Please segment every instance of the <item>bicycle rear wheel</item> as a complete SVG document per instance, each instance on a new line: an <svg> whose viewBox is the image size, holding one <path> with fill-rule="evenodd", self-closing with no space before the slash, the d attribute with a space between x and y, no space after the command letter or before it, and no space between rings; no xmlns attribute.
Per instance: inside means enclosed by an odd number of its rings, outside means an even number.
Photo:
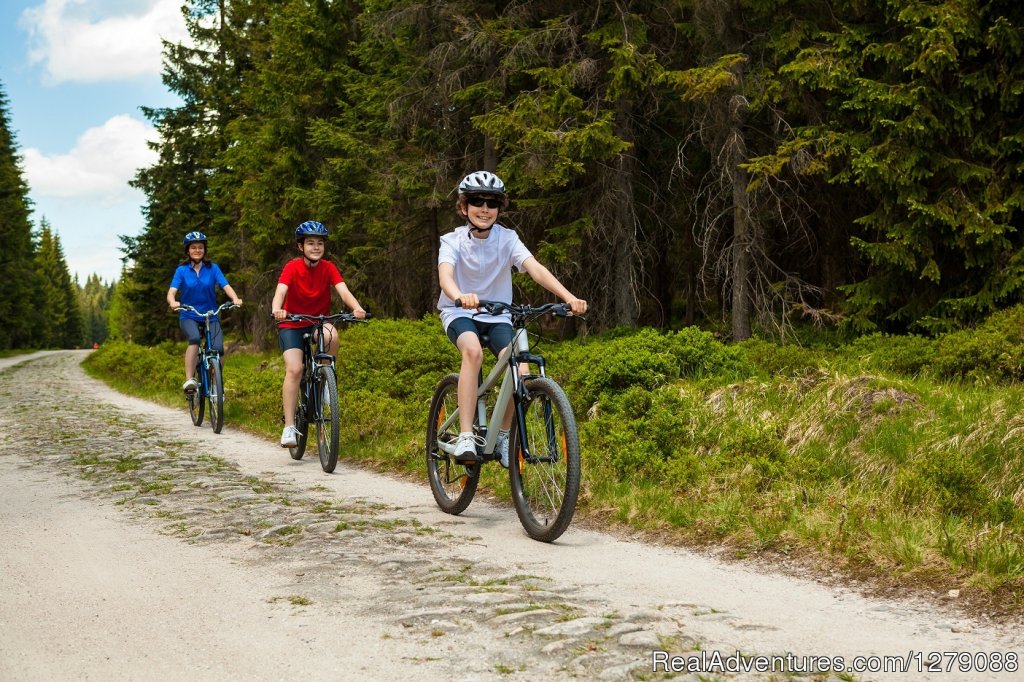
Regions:
<svg viewBox="0 0 1024 682"><path fill-rule="evenodd" d="M460 425L456 417L447 427L443 424L456 412L458 405L458 374L446 375L439 383L432 399L426 434L426 461L431 491L440 509L455 516L466 509L472 500L478 485L480 469L480 464L465 465L457 463L452 456L440 448L439 444L453 444L458 437Z"/></svg>
<svg viewBox="0 0 1024 682"><path fill-rule="evenodd" d="M209 423L215 433L219 434L223 426L223 404L224 400L223 379L219 358L211 358L207 365L209 413Z"/></svg>
<svg viewBox="0 0 1024 682"><path fill-rule="evenodd" d="M300 383L295 412L294 423L297 432L296 439L296 446L289 448L289 453L293 460L302 460L306 447L308 430L306 393L307 379L303 378Z"/></svg>
<svg viewBox="0 0 1024 682"><path fill-rule="evenodd" d="M549 378L536 378L526 382L528 397L523 405L526 433L520 435L518 425L514 423L510 441L510 479L513 502L523 527L531 538L544 542L552 542L565 531L575 513L580 481L580 454L577 427L569 401L561 387Z"/></svg>
<svg viewBox="0 0 1024 682"><path fill-rule="evenodd" d="M339 447L339 416L337 386L335 373L331 367L325 366L319 370L319 380L317 386L321 409L317 419L317 430L319 457L323 470L327 473L332 473L337 466Z"/></svg>

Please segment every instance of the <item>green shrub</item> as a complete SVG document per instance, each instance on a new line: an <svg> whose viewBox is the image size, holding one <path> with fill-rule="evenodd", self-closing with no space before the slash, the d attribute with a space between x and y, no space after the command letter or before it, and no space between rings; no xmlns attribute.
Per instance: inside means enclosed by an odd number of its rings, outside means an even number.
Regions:
<svg viewBox="0 0 1024 682"><path fill-rule="evenodd" d="M717 341L710 333L691 327L675 332L662 333L647 327L631 335L618 333L609 338L603 336L591 338L584 343L568 344L550 356L556 377L565 384L575 403L582 406L591 406L604 394L613 394L635 386L651 390L681 378L730 377L746 374L749 369L736 350Z"/></svg>
<svg viewBox="0 0 1024 682"><path fill-rule="evenodd" d="M944 378L986 381L1015 381L1024 379L1024 306L1017 306L994 314L977 328L950 333L937 340L934 362L934 369L937 375Z"/></svg>
<svg viewBox="0 0 1024 682"><path fill-rule="evenodd" d="M916 335L898 336L880 333L875 333L857 339L844 347L843 354L859 358L870 368L883 371L891 371L910 376L918 376L934 362L936 344L934 340Z"/></svg>
<svg viewBox="0 0 1024 682"><path fill-rule="evenodd" d="M415 401L429 400L438 381L445 373L458 372L460 359L458 351L444 333L437 316L431 315L417 321L399 320L372 320L365 324L354 325L341 332L338 358L339 380L342 389L361 389L399 399L407 399Z"/></svg>
<svg viewBox="0 0 1024 682"><path fill-rule="evenodd" d="M827 352L790 344L780 345L774 342L763 339L752 338L739 344L736 348L738 354L748 365L756 368L771 376L802 376L814 371L826 363L829 356Z"/></svg>

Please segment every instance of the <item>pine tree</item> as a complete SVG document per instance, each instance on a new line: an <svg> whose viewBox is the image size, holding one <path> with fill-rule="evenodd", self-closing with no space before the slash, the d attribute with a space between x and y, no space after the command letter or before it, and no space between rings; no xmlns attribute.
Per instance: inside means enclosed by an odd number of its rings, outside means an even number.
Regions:
<svg viewBox="0 0 1024 682"><path fill-rule="evenodd" d="M71 348L80 346L83 338L82 318L76 287L70 275L59 238L45 218L41 221L34 267L41 284L36 296L40 313L37 319L42 345L46 347Z"/></svg>
<svg viewBox="0 0 1024 682"><path fill-rule="evenodd" d="M114 285L104 283L95 272L87 278L85 285L78 288L79 307L82 311L84 334L84 345L88 347L96 343L103 343L109 336L107 316ZM78 282L76 277L75 282L77 287Z"/></svg>
<svg viewBox="0 0 1024 682"><path fill-rule="evenodd" d="M30 218L31 204L17 154L15 137L10 128L7 97L0 82L0 245L0 282L3 282L4 292L0 299L0 348L20 348L32 344L35 321L32 314L32 306L37 285L33 267L34 251Z"/></svg>

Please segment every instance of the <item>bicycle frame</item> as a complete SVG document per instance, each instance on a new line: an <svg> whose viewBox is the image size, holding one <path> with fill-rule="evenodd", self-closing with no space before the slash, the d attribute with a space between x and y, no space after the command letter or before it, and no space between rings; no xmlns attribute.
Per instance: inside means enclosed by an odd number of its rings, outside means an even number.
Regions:
<svg viewBox="0 0 1024 682"><path fill-rule="evenodd" d="M324 323L337 321L354 322L363 321L348 313L337 313L330 315L315 315L293 314L286 318L291 321L306 321L313 322L314 329L304 335L303 352L303 369L302 378L305 382L305 388L301 393L305 400L305 409L309 423L322 418L322 398L315 389L316 373L328 368L335 373L335 357L326 351L327 346L324 331Z"/></svg>
<svg viewBox="0 0 1024 682"><path fill-rule="evenodd" d="M208 362L211 358L219 359L222 353L212 347L212 335L209 323L211 319L219 319L219 315L222 311L235 307L232 303L226 302L215 310L202 312L189 305L180 305L181 309L192 312L204 318L202 322L204 335L203 342L199 345L196 370L199 376L200 391L199 396L204 397L209 395L209 382L207 370Z"/></svg>
<svg viewBox="0 0 1024 682"><path fill-rule="evenodd" d="M513 340L500 352L493 368L480 383L477 393L477 418L484 431L481 435L485 440L483 451L484 459L493 459L500 426L511 399L514 405L514 416L521 434L526 430L525 418L521 404L526 395L525 380L546 375L544 358L530 352L526 319L513 321L514 331ZM485 400L498 383L500 377L502 382L489 417ZM459 410L455 409L438 427L438 431L444 431L459 419ZM539 374L520 375L519 366L524 363L537 365ZM454 455L455 444L438 442L438 448L450 455ZM532 460L531 453L524 451L523 457Z"/></svg>

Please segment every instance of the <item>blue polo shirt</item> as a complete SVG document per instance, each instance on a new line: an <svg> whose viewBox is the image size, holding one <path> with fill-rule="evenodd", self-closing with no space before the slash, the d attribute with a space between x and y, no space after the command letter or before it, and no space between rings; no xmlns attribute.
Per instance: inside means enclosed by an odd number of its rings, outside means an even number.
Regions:
<svg viewBox="0 0 1024 682"><path fill-rule="evenodd" d="M180 303L192 306L198 310L204 312L216 309L218 305L216 298L216 286L223 288L230 285L216 263L202 264L198 273L194 269L190 263L178 265L174 273L170 287L178 290ZM188 311L180 310L179 319L203 320L202 317Z"/></svg>

